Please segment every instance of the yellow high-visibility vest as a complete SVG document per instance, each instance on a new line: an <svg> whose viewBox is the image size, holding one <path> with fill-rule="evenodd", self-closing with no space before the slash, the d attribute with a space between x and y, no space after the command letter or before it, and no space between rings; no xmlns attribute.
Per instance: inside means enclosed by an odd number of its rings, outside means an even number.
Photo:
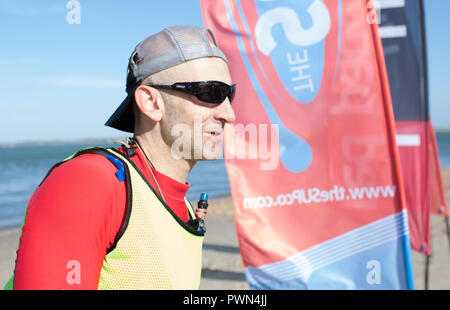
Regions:
<svg viewBox="0 0 450 310"><path fill-rule="evenodd" d="M198 231L177 217L174 213L160 198L132 162L119 152L112 149L106 150L125 163L128 195L128 207L126 217L117 237L115 245L107 254L104 259L99 281L99 289L170 289L185 290L198 289L200 283L201 271L202 246L204 233ZM186 205L192 218L196 217L190 202L185 198Z"/></svg>

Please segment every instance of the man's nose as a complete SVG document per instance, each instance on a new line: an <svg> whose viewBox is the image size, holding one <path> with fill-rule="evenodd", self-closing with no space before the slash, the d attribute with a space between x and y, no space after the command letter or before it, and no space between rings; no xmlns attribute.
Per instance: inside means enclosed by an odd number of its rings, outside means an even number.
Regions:
<svg viewBox="0 0 450 310"><path fill-rule="evenodd" d="M217 120L222 120L226 123L231 123L235 121L236 117L233 108L229 99L230 98L226 98L225 101L216 107L215 112L214 118Z"/></svg>

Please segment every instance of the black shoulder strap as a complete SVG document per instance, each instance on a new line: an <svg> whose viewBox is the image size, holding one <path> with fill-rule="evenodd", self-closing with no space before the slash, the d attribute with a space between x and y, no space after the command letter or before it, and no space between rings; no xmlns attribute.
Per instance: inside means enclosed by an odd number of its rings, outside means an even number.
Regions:
<svg viewBox="0 0 450 310"><path fill-rule="evenodd" d="M125 177L125 168L124 164L121 159L109 152L105 148L101 147L90 147L78 151L69 157L51 167L39 185L39 186L46 180L53 170L64 163L68 162L76 157L86 154L95 154L102 155L113 163L118 169L116 175L121 182Z"/></svg>

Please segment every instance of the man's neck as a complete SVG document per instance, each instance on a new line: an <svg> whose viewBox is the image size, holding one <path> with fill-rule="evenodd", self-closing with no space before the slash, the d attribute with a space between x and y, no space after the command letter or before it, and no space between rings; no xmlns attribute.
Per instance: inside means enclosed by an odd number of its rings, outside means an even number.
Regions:
<svg viewBox="0 0 450 310"><path fill-rule="evenodd" d="M151 133L144 134L139 134L134 136L145 154L148 158L155 169L159 172L181 183L186 183L188 175L192 169L195 163L186 160L182 158L178 159L174 158L171 153L171 149L163 140L156 137L152 137Z"/></svg>

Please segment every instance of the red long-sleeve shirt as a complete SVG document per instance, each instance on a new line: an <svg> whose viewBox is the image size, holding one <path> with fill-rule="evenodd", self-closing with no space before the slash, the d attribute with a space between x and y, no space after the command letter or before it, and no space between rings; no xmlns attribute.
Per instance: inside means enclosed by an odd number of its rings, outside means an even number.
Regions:
<svg viewBox="0 0 450 310"><path fill-rule="evenodd" d="M120 182L115 175L117 168L105 157L95 154L84 154L55 168L42 185L35 191L29 204L17 255L15 272L14 289L97 289L102 265L107 250L111 247L124 219L126 204L126 193L125 182ZM183 184L153 169L153 171L167 203L183 221L188 221L188 214L184 200L189 184ZM131 159L153 187L157 189L142 153L136 148L137 153ZM125 154L124 149L120 148L121 152Z"/></svg>

